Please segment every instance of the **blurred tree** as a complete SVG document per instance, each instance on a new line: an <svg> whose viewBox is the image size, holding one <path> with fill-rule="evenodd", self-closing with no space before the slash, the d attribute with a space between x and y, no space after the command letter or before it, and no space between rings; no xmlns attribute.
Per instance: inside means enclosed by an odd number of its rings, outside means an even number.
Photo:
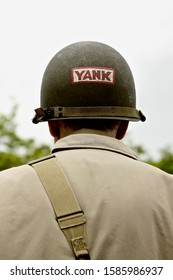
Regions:
<svg viewBox="0 0 173 280"><path fill-rule="evenodd" d="M159 168L168 173L173 174L173 152L169 146L164 148L160 150L160 155L158 160L156 160L152 159L145 149L142 146L138 145L133 145L132 148L136 153L138 156L138 158L150 164Z"/></svg>
<svg viewBox="0 0 173 280"><path fill-rule="evenodd" d="M160 159L157 161L153 161L152 159L148 160L148 164L149 163L167 172L168 173L173 174L173 152L169 146L164 148L160 151Z"/></svg>
<svg viewBox="0 0 173 280"><path fill-rule="evenodd" d="M50 153L50 149L48 145L44 144L42 144L38 146L34 140L35 139L29 138L31 139L24 139L20 137L17 133L17 125L15 120L17 112L18 107L19 106L15 105L9 114L0 114L0 170L3 170L9 168L13 166L18 166L26 163L31 160L47 155Z"/></svg>

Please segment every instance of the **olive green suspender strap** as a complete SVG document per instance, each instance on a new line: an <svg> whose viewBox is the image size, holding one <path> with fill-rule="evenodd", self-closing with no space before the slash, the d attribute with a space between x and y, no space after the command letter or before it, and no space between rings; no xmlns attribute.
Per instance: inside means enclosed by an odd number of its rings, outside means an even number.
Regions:
<svg viewBox="0 0 173 280"><path fill-rule="evenodd" d="M55 212L56 219L61 229L65 235L71 247L76 259L81 260L89 260L90 258L87 246L86 235L86 220L83 212L81 209L73 191L58 161L54 155L52 155L29 163L35 170L41 181L46 191Z"/></svg>

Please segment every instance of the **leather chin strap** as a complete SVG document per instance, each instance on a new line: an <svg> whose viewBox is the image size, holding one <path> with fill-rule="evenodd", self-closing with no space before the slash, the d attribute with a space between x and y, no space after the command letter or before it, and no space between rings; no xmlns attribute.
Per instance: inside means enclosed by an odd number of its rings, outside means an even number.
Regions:
<svg viewBox="0 0 173 280"><path fill-rule="evenodd" d="M54 155L52 155L29 163L35 170L41 181L46 191L51 203L55 213L56 219L68 242L77 260L90 260L89 252L87 247L86 228L86 220L83 211L82 211L74 193L58 161Z"/></svg>

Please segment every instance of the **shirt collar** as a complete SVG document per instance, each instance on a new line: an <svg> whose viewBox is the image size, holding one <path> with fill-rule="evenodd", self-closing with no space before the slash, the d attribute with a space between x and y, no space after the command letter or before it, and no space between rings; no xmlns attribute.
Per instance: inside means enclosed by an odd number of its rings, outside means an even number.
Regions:
<svg viewBox="0 0 173 280"><path fill-rule="evenodd" d="M72 134L63 138L62 138L56 142L52 150L52 154L53 153L64 150L73 149L80 149L89 148L107 150L125 155L134 159L138 159L135 153L128 147L125 144L118 140L114 138L107 135L106 132L95 130L86 129L82 129L77 131L76 131Z"/></svg>

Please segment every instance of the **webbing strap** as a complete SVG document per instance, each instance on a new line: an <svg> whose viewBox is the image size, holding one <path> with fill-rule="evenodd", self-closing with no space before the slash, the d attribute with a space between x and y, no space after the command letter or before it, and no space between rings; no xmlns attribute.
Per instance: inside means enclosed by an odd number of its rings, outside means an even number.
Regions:
<svg viewBox="0 0 173 280"><path fill-rule="evenodd" d="M99 106L71 107L64 107L58 106L56 107L51 107L46 109L40 108L35 109L36 114L35 115L32 121L36 124L37 123L53 119L64 119L87 118L96 119L100 118L105 119L118 119L122 120L123 119L128 120L137 121L141 120L143 123L146 119L146 118L141 111L139 111L135 108L131 107L109 106Z"/></svg>
<svg viewBox="0 0 173 280"><path fill-rule="evenodd" d="M86 220L74 193L62 169L55 156L53 155L40 160L29 163L34 168L38 175L45 189L56 214L56 219L61 229L65 235L72 249L76 259L90 259L86 239Z"/></svg>

